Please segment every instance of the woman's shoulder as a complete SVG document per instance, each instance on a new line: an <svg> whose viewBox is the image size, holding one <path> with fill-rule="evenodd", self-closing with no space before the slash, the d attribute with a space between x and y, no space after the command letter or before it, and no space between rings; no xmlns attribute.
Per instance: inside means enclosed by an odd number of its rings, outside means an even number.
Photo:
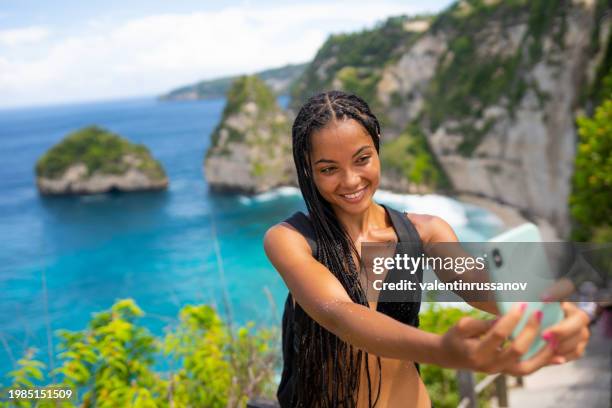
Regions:
<svg viewBox="0 0 612 408"><path fill-rule="evenodd" d="M442 218L438 216L429 214L423 214L404 212L405 215L414 226L424 244L432 242L456 242L458 239L452 227Z"/></svg>
<svg viewBox="0 0 612 408"><path fill-rule="evenodd" d="M266 232L263 240L264 248L269 257L276 252L286 255L290 255L296 251L304 250L310 252L309 246L304 236L300 233L292 226L283 221L270 227Z"/></svg>
<svg viewBox="0 0 612 408"><path fill-rule="evenodd" d="M267 253L276 249L287 250L298 250L303 249L311 252L309 240L311 227L309 218L302 212L296 212L291 216L284 220L270 227L264 235L264 247Z"/></svg>

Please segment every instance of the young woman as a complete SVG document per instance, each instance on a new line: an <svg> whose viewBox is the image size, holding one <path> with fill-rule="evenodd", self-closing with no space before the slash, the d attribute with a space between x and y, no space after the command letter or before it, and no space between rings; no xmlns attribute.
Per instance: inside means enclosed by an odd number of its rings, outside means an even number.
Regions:
<svg viewBox="0 0 612 408"><path fill-rule="evenodd" d="M496 320L484 321L466 317L442 336L417 329L419 303L369 302L360 281L362 272L360 248L362 242L411 241L412 256L419 256L426 244L436 242L456 242L457 238L451 227L442 219L434 216L400 213L375 203L372 198L380 182L379 142L380 124L365 102L357 96L336 91L314 95L299 111L292 128L293 152L300 188L309 214L298 213L269 229L264 240L266 254L284 280L290 291L283 316L283 372L278 394L282 407L429 407L431 403L415 363L435 364L445 367L525 375L545 365L564 362L582 355L588 339L587 316L570 303L562 303L567 318L545 333L550 345L528 360L519 361L538 333L540 313L533 313L521 334L507 345L506 340L520 319L526 304L518 304L514 310ZM494 303L483 302L475 305L494 314L497 310Z"/></svg>

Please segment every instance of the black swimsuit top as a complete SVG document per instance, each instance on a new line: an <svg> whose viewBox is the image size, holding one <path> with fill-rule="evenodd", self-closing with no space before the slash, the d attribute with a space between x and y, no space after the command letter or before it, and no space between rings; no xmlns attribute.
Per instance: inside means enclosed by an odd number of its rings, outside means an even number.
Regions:
<svg viewBox="0 0 612 408"><path fill-rule="evenodd" d="M297 303L294 308L291 292L289 293L285 303L282 321L282 335L283 369L277 395L281 408L295 407L295 398L294 385L298 380L294 357L298 350L298 341L301 331L294 317L297 312L305 313ZM398 253L405 253L411 257L420 257L423 253L423 246L419 235L415 227L405 215L393 209L383 206L390 218L393 227L402 245L398 247ZM419 326L420 295L418 296L419 302L403 302L392 299L395 301L385 301L385 297L389 292L381 292L376 310L389 316L401 322L415 327ZM284 221L292 226L305 237L311 249L313 256L316 257L317 245L314 229L309 218L303 212L297 212ZM387 275L385 282L399 281L407 276L401 276L390 271ZM419 268L412 278L422 282L423 268Z"/></svg>

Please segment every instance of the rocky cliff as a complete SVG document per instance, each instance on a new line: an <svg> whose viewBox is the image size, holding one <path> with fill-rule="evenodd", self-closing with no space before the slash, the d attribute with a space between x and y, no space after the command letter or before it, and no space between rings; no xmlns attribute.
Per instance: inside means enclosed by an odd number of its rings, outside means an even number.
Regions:
<svg viewBox="0 0 612 408"><path fill-rule="evenodd" d="M295 86L291 106L296 107L312 93L322 89L339 88L363 95L383 120L385 140L396 144L395 137L409 138L405 130L417 128L427 142L419 152L428 174L440 173L445 176L429 177L426 190L443 188L446 179L453 191L473 194L508 204L551 222L562 236L569 232L568 196L570 192L576 141L575 113L587 104L585 97L604 56L610 33L608 2L547 0L521 1L470 0L457 2L438 16L411 19L403 17L391 19L372 30L347 35L330 37ZM406 172L406 164L396 159L383 182L383 188L417 192L423 190L423 173L418 169ZM417 146L421 143L404 141L403 146ZM416 156L407 154L410 161Z"/></svg>
<svg viewBox="0 0 612 408"><path fill-rule="evenodd" d="M61 142L54 146L38 160L36 165L37 187L42 194L51 195L90 194L118 191L122 192L166 189L168 180L160 163L152 158L147 148L142 145L133 144L121 137L101 128L92 126L77 131L66 136Z"/></svg>
<svg viewBox="0 0 612 408"><path fill-rule="evenodd" d="M227 95L227 99L222 118L211 137L211 144L206 154L204 165L204 174L209 185L213 190L259 193L275 187L294 183L290 125L287 115L281 110L276 101L276 97L270 88L258 76L244 76L234 82Z"/></svg>

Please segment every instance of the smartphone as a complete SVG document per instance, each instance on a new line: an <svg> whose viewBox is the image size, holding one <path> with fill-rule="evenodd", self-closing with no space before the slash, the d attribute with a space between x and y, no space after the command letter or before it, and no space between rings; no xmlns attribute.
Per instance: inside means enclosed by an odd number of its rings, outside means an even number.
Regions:
<svg viewBox="0 0 612 408"><path fill-rule="evenodd" d="M542 332L563 319L564 314L558 302L544 303L538 300L543 291L554 283L555 277L550 269L545 249L537 226L531 223L526 223L503 233L489 240L485 245L485 250L490 278L491 282L520 282L527 283L526 289L520 293L510 293L496 290L496 300L498 308L502 314L506 314L518 301L525 301L528 305L519 323L511 334L513 339L521 332L530 316L537 310L541 310L543 315L539 332L527 353L520 359L525 360L536 354L546 343L541 336Z"/></svg>

